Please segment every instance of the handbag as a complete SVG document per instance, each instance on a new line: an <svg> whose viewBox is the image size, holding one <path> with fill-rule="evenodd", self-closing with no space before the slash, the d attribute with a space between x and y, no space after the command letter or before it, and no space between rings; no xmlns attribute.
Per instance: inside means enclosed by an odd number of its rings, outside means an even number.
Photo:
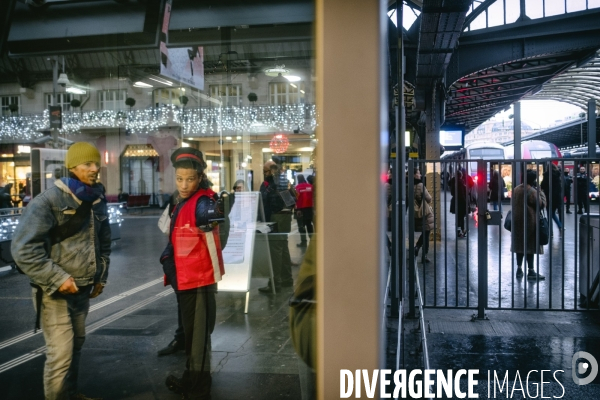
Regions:
<svg viewBox="0 0 600 400"><path fill-rule="evenodd" d="M549 242L549 222L543 210L541 210L539 216L538 226L539 244L543 246L543 245L547 245Z"/></svg>
<svg viewBox="0 0 600 400"><path fill-rule="evenodd" d="M506 218L504 224L504 228L510 232L512 228L512 210L509 210L506 216Z"/></svg>
<svg viewBox="0 0 600 400"><path fill-rule="evenodd" d="M171 218L169 211L170 207L169 208L168 204L158 221L158 227L165 235L169 235L170 232Z"/></svg>

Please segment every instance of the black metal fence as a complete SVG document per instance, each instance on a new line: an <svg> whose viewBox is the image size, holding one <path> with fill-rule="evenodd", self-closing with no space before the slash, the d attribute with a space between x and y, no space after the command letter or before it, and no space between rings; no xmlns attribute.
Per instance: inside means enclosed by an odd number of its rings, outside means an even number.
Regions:
<svg viewBox="0 0 600 400"><path fill-rule="evenodd" d="M478 317L483 317L486 309L571 310L597 308L600 261L600 217L597 197L599 180L598 160L561 158L530 160L465 160L409 161L407 179L408 242L407 247L409 266L416 260L425 307L478 309ZM427 209L419 219L415 214L427 196L419 196L423 191L415 182L415 167L423 173L425 184L431 197L431 214L428 227ZM548 243L544 244L543 225L539 219L546 214ZM507 231L504 226L510 212L513 230ZM414 274L409 272L409 287L413 287Z"/></svg>

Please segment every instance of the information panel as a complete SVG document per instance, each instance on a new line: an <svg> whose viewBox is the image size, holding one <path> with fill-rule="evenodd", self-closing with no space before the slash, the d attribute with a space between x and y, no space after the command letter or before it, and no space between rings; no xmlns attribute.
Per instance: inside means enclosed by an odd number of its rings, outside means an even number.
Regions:
<svg viewBox="0 0 600 400"><path fill-rule="evenodd" d="M247 292L245 313L247 312L251 277L257 277L272 278L273 274L267 237L268 227L266 223L257 222L264 219L264 215L260 192L236 192L235 201L229 216L231 226L227 244L223 252L223 258L225 266L225 274L218 284L218 290L224 292Z"/></svg>

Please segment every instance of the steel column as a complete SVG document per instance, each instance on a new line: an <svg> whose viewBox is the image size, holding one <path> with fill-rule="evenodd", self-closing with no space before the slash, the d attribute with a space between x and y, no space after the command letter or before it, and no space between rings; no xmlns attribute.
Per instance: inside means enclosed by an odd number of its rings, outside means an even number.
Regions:
<svg viewBox="0 0 600 400"><path fill-rule="evenodd" d="M596 103L595 99L589 99L587 103L588 132L588 158L596 158Z"/></svg>
<svg viewBox="0 0 600 400"><path fill-rule="evenodd" d="M487 217L486 219L487 209L487 172L486 170L487 162L483 160L477 160L477 189L478 197L477 201L478 213L478 312L477 319L485 319L485 308L487 307L488 287L488 259L487 254L488 242Z"/></svg>

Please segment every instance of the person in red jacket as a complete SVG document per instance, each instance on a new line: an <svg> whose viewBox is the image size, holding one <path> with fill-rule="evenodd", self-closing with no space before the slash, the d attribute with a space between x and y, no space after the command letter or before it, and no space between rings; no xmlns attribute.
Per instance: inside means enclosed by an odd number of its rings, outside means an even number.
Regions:
<svg viewBox="0 0 600 400"><path fill-rule="evenodd" d="M307 247L307 237L306 233L307 231L309 240L314 232L313 219L313 186L307 182L303 174L297 174L298 183L296 186L296 190L298 197L296 201L296 217L298 224L298 228L300 235L301 242L297 244L297 247Z"/></svg>
<svg viewBox="0 0 600 400"><path fill-rule="evenodd" d="M211 190L209 181L204 173L206 166L202 152L192 148L181 148L172 153L171 160L175 169L178 198L171 216L169 242L160 259L165 275L165 284L171 284L176 293L185 335L185 348L187 357L186 368L181 379L169 374L166 380L167 387L172 391L182 395L186 399L210 399L211 381L210 371L211 345L210 337L215 325L217 284L225 273L222 254L222 249L225 245L226 235L220 235L220 229L227 229L226 200L224 196L220 198ZM225 221L221 227L218 221Z"/></svg>

